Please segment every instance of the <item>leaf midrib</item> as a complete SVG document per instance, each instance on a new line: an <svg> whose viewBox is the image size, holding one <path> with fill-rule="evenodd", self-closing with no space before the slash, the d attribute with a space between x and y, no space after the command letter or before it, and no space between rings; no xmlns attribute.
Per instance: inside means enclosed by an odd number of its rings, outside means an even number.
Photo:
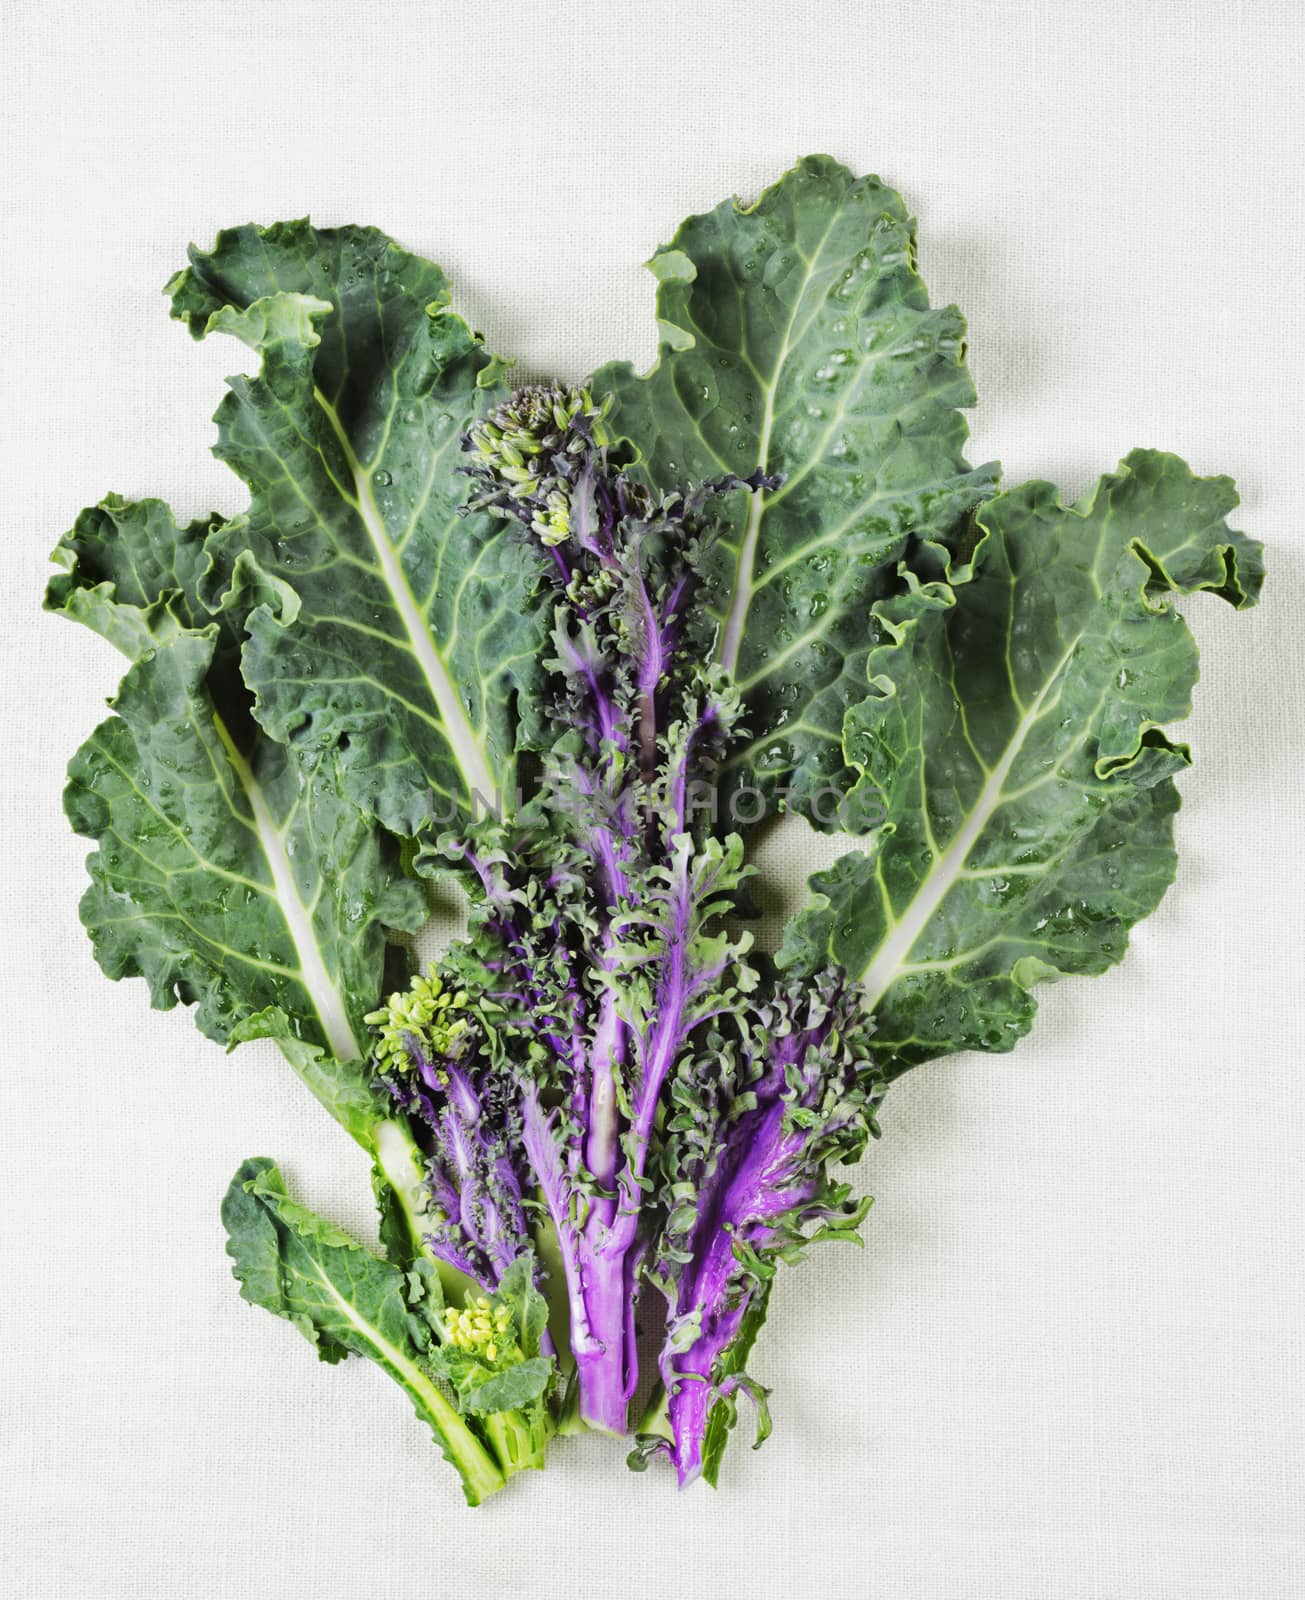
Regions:
<svg viewBox="0 0 1305 1600"><path fill-rule="evenodd" d="M1022 715L1000 760L988 773L983 786L963 824L942 855L937 858L915 892L904 916L896 920L859 976L867 1006L872 1012L909 965L909 957L916 943L962 874L967 858L994 815L1005 801L1005 785L1029 734L1050 707L1048 701L1083 634L1077 633L1050 673L1034 701Z"/></svg>
<svg viewBox="0 0 1305 1600"><path fill-rule="evenodd" d="M717 658L731 676L736 672L748 612L753 595L753 573L767 499L764 490L755 490L750 497L744 532L736 562L730 607L720 634ZM814 277L826 243L841 213L841 208L835 208L810 258L803 257L805 268L802 284L796 293L769 383L765 385L765 397L756 458L757 470L767 471L775 414L775 401L798 315Z"/></svg>
<svg viewBox="0 0 1305 1600"><path fill-rule="evenodd" d="M367 1342L413 1398L448 1449L479 1499L502 1485L502 1475L486 1451L471 1433L466 1423L429 1377L409 1358L386 1338L377 1326L362 1316L331 1282L317 1257L306 1250L314 1270L304 1275L318 1284L346 1322Z"/></svg>
<svg viewBox="0 0 1305 1600"><path fill-rule="evenodd" d="M389 536L373 492L371 474L359 460L335 408L317 386L313 388L314 399L328 421L354 480L354 496L340 488L342 498L353 506L373 548L380 573L408 637L410 653L418 663L439 712L441 727L470 796L480 795L486 802L493 803L497 787L484 751L482 738L476 734L451 674L426 625Z"/></svg>
<svg viewBox="0 0 1305 1600"><path fill-rule="evenodd" d="M311 911L301 898L282 835L251 765L237 748L220 716L214 715L215 728L235 774L247 796L256 835L273 879L273 889L298 958L301 979L316 1011L330 1052L340 1061L356 1060L362 1053L342 993L328 971L313 926Z"/></svg>

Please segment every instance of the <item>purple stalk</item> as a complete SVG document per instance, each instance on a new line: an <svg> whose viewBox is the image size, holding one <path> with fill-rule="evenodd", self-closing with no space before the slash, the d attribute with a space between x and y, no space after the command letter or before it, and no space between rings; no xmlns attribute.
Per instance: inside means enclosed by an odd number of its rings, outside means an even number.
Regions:
<svg viewBox="0 0 1305 1600"><path fill-rule="evenodd" d="M426 1164L430 1193L440 1221L427 1240L434 1254L490 1292L495 1288L509 1265L529 1246L530 1234L524 1212L520 1179L509 1152L500 1120L485 1104L482 1088L460 1062L450 1057L433 1058L417 1035L407 1034L403 1043L414 1077L412 1081L384 1080L392 1096L424 1122L434 1136Z"/></svg>
<svg viewBox="0 0 1305 1600"><path fill-rule="evenodd" d="M750 1279L741 1284L735 1240L761 1249L776 1236L768 1220L811 1204L818 1191L819 1177L801 1174L802 1136L782 1132L787 1103L777 1100L740 1123L731 1148L738 1153L732 1172L716 1189L715 1203L708 1208L696 1233L695 1264L682 1283L673 1316L674 1322L698 1314L700 1332L686 1351L676 1353L664 1347L659 1363L673 1436L671 1453L681 1488L701 1475L703 1440L710 1411L721 1396L720 1383L712 1381L719 1362L734 1343L755 1296L766 1291L763 1283Z"/></svg>
<svg viewBox="0 0 1305 1600"><path fill-rule="evenodd" d="M858 1154L873 1123L873 1087L865 1073L867 1032L856 1023L855 999L833 975L804 995L791 991L782 1004L758 1018L757 1035L768 1039L764 1072L748 1091L747 1108L731 1120L729 1108L737 1092L723 1083L716 1099L697 1097L700 1114L693 1150L674 1174L695 1187L696 1208L687 1235L676 1238L663 1266L674 1290L659 1368L667 1396L672 1458L682 1487L702 1473L705 1436L713 1407L736 1387L749 1385L740 1368L752 1335L745 1326L750 1312L762 1316L778 1252L805 1242L804 1229L813 1222L846 1236L865 1209L849 1199L846 1186L829 1182L828 1164Z"/></svg>
<svg viewBox="0 0 1305 1600"><path fill-rule="evenodd" d="M545 775L547 823L563 827L533 859L530 839L509 844L501 874L473 861L488 901L484 923L510 957L501 969L504 995L527 996L531 1012L519 1021L514 1064L528 1162L557 1232L570 1304L582 1418L592 1426L623 1433L637 1374L633 1328L636 1277L650 1229L643 1202L662 1092L695 1027L731 1002L705 999L732 957L694 953L704 922L719 897L723 858L697 855L687 837L689 787L704 746L717 743L730 717L711 699L704 670L711 651L701 638L688 649L688 613L707 500L736 486L760 487L764 479L722 478L688 496L651 495L621 469L622 450L587 394L554 386L527 386L468 433L476 503L518 520L553 556L545 571L557 597L556 664L564 683L554 718L559 736L582 733L585 752L568 772L559 746ZM575 853L563 917L550 934L535 886L557 848ZM550 1013L567 956L585 975L566 990L573 1014L566 1028ZM658 795L662 815L644 815L649 794ZM536 1045L542 1034L555 1054L542 1061ZM557 802L564 789L578 800L569 811ZM683 729L668 751L668 726Z"/></svg>
<svg viewBox="0 0 1305 1600"><path fill-rule="evenodd" d="M664 947L658 958L650 1031L629 1037L638 1076L619 1175L616 1168L617 1134L615 1092L605 1051L607 1019L615 1012L615 999L610 989L604 994L595 1046L589 1117L591 1151L602 1150L602 1170L591 1155L590 1168L605 1189L616 1176L620 1203L601 1197L595 1200L577 1243L576 1268L587 1310L587 1324L598 1348L578 1357L581 1416L590 1426L621 1434L627 1430L629 1403L638 1379L633 1329L634 1264L644 1245L640 1235L643 1189L652 1131L665 1082L692 1029L702 1020L694 1003L722 974L719 962L694 968L689 956L698 908L711 899L719 874L711 871L700 882L691 874L689 849L682 842L671 858L672 882L663 917ZM663 836L667 847L683 832L688 778L695 739L690 735L672 773L672 812ZM642 660L661 659L664 624L646 630ZM619 918L605 929L604 962L625 931Z"/></svg>
<svg viewBox="0 0 1305 1600"><path fill-rule="evenodd" d="M698 883L690 873L687 847L677 855L672 891L668 902L666 948L659 959L650 1033L632 1037L639 1077L619 1177L619 1207L593 1208L580 1237L577 1266L589 1326L600 1349L578 1359L581 1415L589 1425L617 1433L626 1431L629 1403L638 1379L632 1313L635 1269L646 1243L641 1233L643 1189L654 1123L665 1082L689 1035L701 1018L694 1001L722 975L719 961L695 967L689 954L697 905L710 898L717 876L714 872Z"/></svg>

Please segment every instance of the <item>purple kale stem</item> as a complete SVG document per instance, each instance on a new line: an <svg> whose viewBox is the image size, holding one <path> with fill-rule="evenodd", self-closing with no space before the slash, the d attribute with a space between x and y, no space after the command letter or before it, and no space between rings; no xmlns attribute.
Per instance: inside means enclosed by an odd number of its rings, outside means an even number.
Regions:
<svg viewBox="0 0 1305 1600"><path fill-rule="evenodd" d="M673 857L673 885L667 915L667 946L656 985L655 1022L649 1039L633 1041L640 1070L632 1124L632 1144L619 1171L619 1198L596 1195L576 1239L555 1212L571 1292L573 1324L580 1317L583 1332L575 1344L582 1419L591 1427L619 1434L627 1430L629 1404L638 1380L633 1330L634 1271L639 1249L643 1178L658 1102L668 1074L687 1036L686 1016L693 999L720 971L688 971L687 950L695 900L687 850ZM629 1031L616 1015L614 997L609 989L603 996L589 1056L586 1162L599 1188L610 1190L618 1176L619 1127L615 1089L615 1066L624 1061ZM674 834L683 831L690 749L686 747L675 778ZM610 971L621 939L609 911L599 958ZM597 829L604 848L594 851L597 859L613 860L619 850L609 830ZM708 895L714 880L703 886Z"/></svg>
<svg viewBox="0 0 1305 1600"><path fill-rule="evenodd" d="M587 1218L578 1226L572 1216L574 1148L565 1161L557 1138L555 1114L544 1113L533 1079L521 1081L525 1149L556 1231L568 1291L572 1351L576 1360L582 1417L590 1426L614 1433L626 1432L629 1402L638 1376L633 1354L631 1283L628 1279L627 1250L613 1250L610 1229L616 1208L615 1198L600 1193L590 1200ZM592 1043L584 1052L576 1090L583 1097L586 1085L584 1162L598 1187L611 1190L615 1178L619 1146L619 1122L615 1081L615 1065L623 1057L628 1030L618 1016L610 989L602 997ZM604 930L603 959L612 961L617 942L610 920Z"/></svg>
<svg viewBox="0 0 1305 1600"><path fill-rule="evenodd" d="M640 1074L632 1121L631 1147L621 1174L622 1204L607 1247L612 1253L623 1254L635 1245L641 1213L642 1184L653 1125L665 1080L690 1030L699 1020L696 1015L685 1025L690 1003L719 970L689 970L686 959L694 900L686 850L677 857L666 951L655 988L654 1023L650 1037L640 1052ZM709 894L714 876L705 887Z"/></svg>
<svg viewBox="0 0 1305 1600"><path fill-rule="evenodd" d="M581 1248L581 1280L591 1344L587 1350L575 1350L579 1387L581 1417L590 1428L619 1435L627 1433L629 1405L637 1382L637 1366L629 1333L626 1260L621 1254L598 1254L586 1240Z"/></svg>
<svg viewBox="0 0 1305 1600"><path fill-rule="evenodd" d="M602 997L589 1060L589 1100L585 1162L599 1190L614 1191L618 1157L619 1113L616 1088L616 1068L624 1060L627 1029L617 1014L614 995L609 989ZM614 1192L595 1196L591 1221L601 1227L609 1226L615 1214L615 1197ZM605 932L601 961L609 972L613 966L615 942L609 927Z"/></svg>
<svg viewBox="0 0 1305 1600"><path fill-rule="evenodd" d="M586 1073L588 1088L586 1163L599 1189L613 1190L618 1158L619 1120L615 1076L627 1057L628 1029L618 1014L614 992L609 987L603 991ZM603 908L605 921L599 953L600 969L609 976L615 970L620 941L611 917L628 890L628 880L622 864L631 851L628 839L617 840L609 827L595 827L596 856L603 864L608 904ZM591 1227L608 1227L615 1212L615 1196L596 1195L590 1221Z"/></svg>
<svg viewBox="0 0 1305 1600"><path fill-rule="evenodd" d="M670 905L668 944L657 986L655 1007L656 1021L643 1065L633 1121L642 1156L654 1123L658 1103L668 1073L689 1032L699 1019L696 1010L688 1017L691 1002L721 975L721 965L691 968L687 959L696 906L711 899L718 879L718 870L708 873L696 890L687 845L681 845L674 858L672 899Z"/></svg>
<svg viewBox="0 0 1305 1600"><path fill-rule="evenodd" d="M662 618L658 616L637 563L636 557L634 584L641 628L641 650L636 673L637 707L637 744L640 773L645 783L652 783L658 762L656 693L666 668L671 647Z"/></svg>
<svg viewBox="0 0 1305 1600"><path fill-rule="evenodd" d="M571 1185L561 1155L555 1132L556 1113L546 1112L540 1102L538 1088L532 1079L524 1078L519 1082L523 1115L523 1144L556 1231L568 1296L571 1351L581 1372L603 1354L603 1346L592 1327L579 1247L581 1235L570 1223Z"/></svg>
<svg viewBox="0 0 1305 1600"><path fill-rule="evenodd" d="M618 1014L613 991L608 987L600 999L598 1016L584 1065L581 1088L588 1093L583 1125L587 1128L584 1160L599 1190L613 1191L618 1157L619 1121L615 1078L627 1055L628 1028ZM594 858L599 865L605 903L601 908L603 927L598 956L600 970L609 975L614 971L620 943L611 916L630 889L625 869L633 848L628 835L628 807L621 805L613 808L623 828L619 835L605 822L595 821L589 832ZM600 1194L594 1198L588 1230L609 1226L615 1211L615 1195ZM586 775L576 774L586 797L593 796L596 786Z"/></svg>
<svg viewBox="0 0 1305 1600"><path fill-rule="evenodd" d="M626 1432L629 1402L638 1376L631 1343L626 1336L624 1255L612 1252L611 1227L618 1211L615 1190L619 1151L619 1114L615 1073L626 1061L629 1030L617 1012L615 993L608 987L602 995L588 1059L585 1161L597 1189L577 1243L577 1275L586 1310L586 1325L592 1337L592 1348L576 1350L581 1416L590 1426L614 1433ZM614 970L619 937L608 912L599 959L608 974Z"/></svg>
<svg viewBox="0 0 1305 1600"><path fill-rule="evenodd" d="M603 741L610 741L623 748L624 742L619 725L619 711L611 697L604 691L599 678L599 669L589 654L560 632L555 639L564 670L583 681L589 692L594 722L591 731L597 735L597 742L600 747Z"/></svg>
<svg viewBox="0 0 1305 1600"><path fill-rule="evenodd" d="M814 1199L819 1181L814 1175L794 1184L793 1158L800 1153L804 1137L782 1132L787 1102L780 1099L742 1119L730 1142L737 1159L727 1165L695 1230L694 1268L682 1281L674 1314L676 1320L698 1313L700 1331L686 1352L663 1351L659 1366L668 1397L668 1414L673 1434L672 1455L681 1487L692 1481L701 1473L703 1439L710 1410L721 1394L711 1377L717 1362L734 1342L752 1298L761 1286L754 1283L738 1287L734 1240L760 1245L771 1236L765 1220Z"/></svg>
<svg viewBox="0 0 1305 1600"><path fill-rule="evenodd" d="M844 1194L827 1188L824 1169L833 1151L865 1138L873 1119L856 1052L845 1039L852 997L830 988L807 1013L806 1024L771 1035L764 1074L750 1089L756 1103L734 1122L711 1133L716 1156L708 1171L698 1173L698 1209L687 1240L688 1259L680 1272L659 1364L673 1437L671 1452L682 1487L702 1473L705 1430L714 1404L744 1379L741 1373L724 1371L724 1359L741 1332L750 1308L768 1294L768 1277L755 1266L769 1247L796 1239L806 1221L849 1220ZM687 1348L675 1348L675 1329L694 1330ZM751 1267L739 1259L739 1249L753 1258Z"/></svg>
<svg viewBox="0 0 1305 1600"><path fill-rule="evenodd" d="M561 548L557 546L549 547L549 553L558 571L563 587L570 582L572 574Z"/></svg>
<svg viewBox="0 0 1305 1600"><path fill-rule="evenodd" d="M671 786L671 823L667 831L669 836L688 832L688 793L691 780L693 752L703 739L716 731L721 723L721 709L718 702L710 700L704 706L696 725L690 732L683 755L676 765Z"/></svg>
<svg viewBox="0 0 1305 1600"><path fill-rule="evenodd" d="M431 1195L442 1217L442 1227L429 1241L438 1254L487 1290L492 1290L529 1241L519 1177L505 1149L496 1149L484 1130L495 1126L494 1119L487 1116L480 1091L460 1063L444 1056L436 1063L415 1034L405 1035L405 1050L420 1082L408 1096L435 1135L435 1151L428 1163Z"/></svg>
<svg viewBox="0 0 1305 1600"><path fill-rule="evenodd" d="M626 1431L629 1401L637 1384L637 1363L629 1309L633 1294L632 1259L641 1242L642 1184L657 1107L668 1074L697 1017L685 1023L692 1002L705 986L720 976L719 969L689 971L687 957L695 900L687 850L680 847L672 858L673 874L666 947L656 985L651 1038L634 1041L640 1079L633 1109L631 1147L627 1149L619 1180L620 1202L596 1199L583 1232L579 1269L588 1312L588 1325L601 1349L585 1359L578 1358L581 1416L591 1426L618 1433ZM693 739L688 740L677 767L675 790L678 800L674 831L667 830L666 844L680 835ZM590 1106L591 1130L594 1117L608 1111L599 1098L603 1060L596 1055ZM602 1127L614 1175L617 1138L614 1097L610 1129ZM701 888L708 898L714 885L714 874ZM600 1175L591 1158L590 1169Z"/></svg>
<svg viewBox="0 0 1305 1600"><path fill-rule="evenodd" d="M654 496L623 471L624 448L586 392L534 384L518 391L467 436L479 500L516 519L552 554L543 571L558 604L555 654L566 688L555 714L559 737L578 730L584 752L569 775L555 762L545 782L576 795L568 846L589 854L577 961L589 970L568 989L573 1008L571 1029L554 1028L545 993L558 993L553 960L543 984L532 971L548 926L531 888L468 857L484 884L490 930L513 959L503 974L505 994L523 995L535 1010L523 1030L556 1052L552 1063L517 1064L526 1153L558 1236L570 1302L582 1417L593 1426L624 1433L637 1373L633 1327L634 1282L649 1229L642 1205L651 1143L663 1088L691 1032L712 1010L702 992L722 977L723 960L695 967L689 955L703 902L712 898L716 875L696 876L688 831L691 781L702 742L713 743L730 717L701 686L703 662L687 652L686 604L695 586L703 504L730 488L772 483L726 475L688 495ZM647 963L653 1001L639 1022L623 1014L618 992L627 958ZM669 759L666 793L659 786L667 727L678 719L690 724ZM662 947L641 951L641 925L654 912ZM652 792L663 802L662 817L642 802ZM551 797L554 812L566 817L560 792Z"/></svg>

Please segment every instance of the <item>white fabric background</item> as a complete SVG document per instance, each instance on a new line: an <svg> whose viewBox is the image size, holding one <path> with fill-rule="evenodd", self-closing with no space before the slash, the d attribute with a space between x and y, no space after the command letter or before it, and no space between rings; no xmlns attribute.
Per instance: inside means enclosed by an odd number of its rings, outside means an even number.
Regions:
<svg viewBox="0 0 1305 1600"><path fill-rule="evenodd" d="M914 1600L1285 1600L1305 1592L1305 1221L1301 1063L1302 383L1302 11L1290 2L779 3L197 4L11 0L6 9L3 295L4 825L3 1332L0 1355L0 1593L23 1600L270 1596L277 1600L835 1594ZM239 486L207 453L221 376L242 362L230 341L193 346L157 293L190 241L251 217L375 222L451 270L462 309L528 371L577 377L608 356L652 357L652 281L638 266L686 213L769 182L803 152L824 149L901 187L921 217L922 267L936 298L966 308L979 393L973 455L1078 492L1132 445L1161 445L1240 480L1244 528L1271 541L1272 589L1259 613L1189 607L1205 655L1181 825L1182 878L1116 974L1047 991L1036 1033L1012 1058L963 1058L918 1071L892 1096L864 1179L877 1195L864 1254L830 1247L783 1283L755 1366L775 1391L776 1434L762 1452L732 1451L723 1490L676 1495L666 1475L628 1476L614 1442L562 1443L548 1472L471 1515L400 1394L364 1362L319 1368L297 1333L239 1302L223 1253L216 1204L240 1157L276 1154L303 1198L365 1233L369 1202L361 1157L267 1050L220 1054L181 1013L150 1014L141 984L108 985L75 918L85 851L58 813L63 767L122 670L106 645L36 611L48 549L79 508L109 489L167 496L183 516L239 505ZM795 881L816 854L797 827L771 846L766 862Z"/></svg>

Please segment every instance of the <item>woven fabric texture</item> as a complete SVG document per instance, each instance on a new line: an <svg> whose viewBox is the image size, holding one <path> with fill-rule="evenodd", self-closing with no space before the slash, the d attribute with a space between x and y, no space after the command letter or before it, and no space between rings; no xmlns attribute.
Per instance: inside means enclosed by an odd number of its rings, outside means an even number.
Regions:
<svg viewBox="0 0 1305 1600"><path fill-rule="evenodd" d="M1301 1077L1303 528L1299 487L1305 338L1302 78L1305 16L1292 1L740 0L479 5L11 0L4 13L3 476L3 1076L1 1085L0 1593L15 1600L368 1600L831 1595L950 1600L1286 1600L1305 1592L1305 1078ZM1204 656L1179 828L1181 879L1111 976L1046 990L1036 1032L1009 1058L960 1058L915 1072L893 1092L861 1181L877 1195L862 1251L829 1246L781 1282L755 1367L774 1392L775 1435L758 1454L733 1446L720 1490L676 1495L668 1474L628 1475L616 1440L562 1441L547 1472L471 1514L402 1396L364 1361L321 1367L294 1330L241 1303L229 1273L216 1206L241 1157L274 1154L303 1199L365 1236L372 1224L362 1159L267 1048L222 1055L178 1012L150 1013L142 984L104 981L76 917L85 853L58 810L63 770L122 671L108 646L37 611L49 546L105 490L165 496L182 516L240 507L241 487L208 453L222 377L243 362L230 340L192 346L157 294L186 249L225 224L290 216L375 223L448 268L463 312L528 373L578 377L610 357L653 358L652 281L639 266L687 213L760 188L812 149L883 175L920 215L922 268L936 301L965 308L979 400L971 455L1078 495L1132 445L1159 445L1240 481L1243 529L1270 541L1269 597L1255 614L1188 606ZM761 863L797 895L825 847L794 825L768 839Z"/></svg>

